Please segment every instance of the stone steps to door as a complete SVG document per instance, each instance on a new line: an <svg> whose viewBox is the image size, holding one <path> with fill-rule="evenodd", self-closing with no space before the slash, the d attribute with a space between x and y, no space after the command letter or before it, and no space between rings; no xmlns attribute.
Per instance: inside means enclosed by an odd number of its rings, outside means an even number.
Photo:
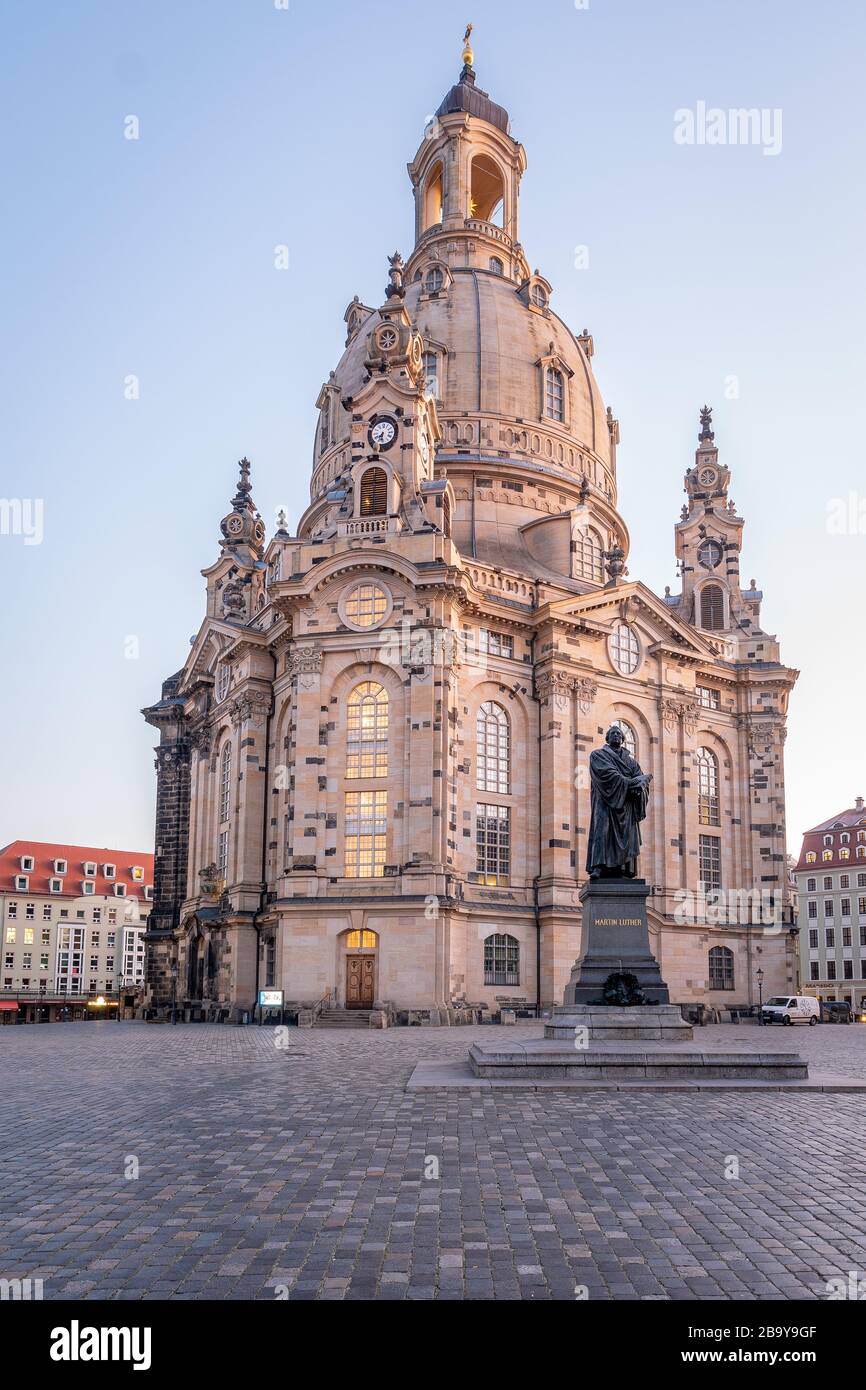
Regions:
<svg viewBox="0 0 866 1390"><path fill-rule="evenodd" d="M363 1009L334 1009L332 1010L323 1010L316 1021L316 1026L324 1027L350 1029L368 1029L371 1011Z"/></svg>

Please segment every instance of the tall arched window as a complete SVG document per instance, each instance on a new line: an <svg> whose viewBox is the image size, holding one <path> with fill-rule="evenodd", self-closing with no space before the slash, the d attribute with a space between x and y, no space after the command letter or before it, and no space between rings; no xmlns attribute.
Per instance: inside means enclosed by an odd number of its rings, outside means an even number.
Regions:
<svg viewBox="0 0 866 1390"><path fill-rule="evenodd" d="M222 751L220 765L219 796L219 824L229 821L230 816L232 751L230 742L226 742Z"/></svg>
<svg viewBox="0 0 866 1390"><path fill-rule="evenodd" d="M510 767L509 730L508 717L504 709L493 701L487 701L479 709L476 722L476 750L477 770L476 785L478 790L508 795L510 788L509 781Z"/></svg>
<svg viewBox="0 0 866 1390"><path fill-rule="evenodd" d="M511 935L496 933L486 938L484 942L484 985L519 985L520 948L518 940Z"/></svg>
<svg viewBox="0 0 866 1390"><path fill-rule="evenodd" d="M423 365L426 393L438 398L440 394L439 375L439 355L434 351L428 350L423 353Z"/></svg>
<svg viewBox="0 0 866 1390"><path fill-rule="evenodd" d="M709 630L721 630L724 626L724 603L723 592L720 586L715 584L709 584L702 589L700 595L700 627Z"/></svg>
<svg viewBox="0 0 866 1390"><path fill-rule="evenodd" d="M432 169L427 181L425 189L424 222L424 229L441 222L443 217L444 197L444 189L443 166L441 162L437 162Z"/></svg>
<svg viewBox="0 0 866 1390"><path fill-rule="evenodd" d="M699 791L698 803L700 825L720 826L719 773L718 761L712 750L706 747L699 747L696 752L696 761L698 769Z"/></svg>
<svg viewBox="0 0 866 1390"><path fill-rule="evenodd" d="M473 158L470 174L470 198L468 212L469 216L502 226L505 188L503 176L496 162L488 156L480 155Z"/></svg>
<svg viewBox="0 0 866 1390"><path fill-rule="evenodd" d="M447 492L443 494L442 503L442 529L444 537L449 538L451 534L451 506L449 494Z"/></svg>
<svg viewBox="0 0 866 1390"><path fill-rule="evenodd" d="M365 516L382 516L387 514L387 475L384 469L377 467L366 469L361 479L360 502L360 515Z"/></svg>
<svg viewBox="0 0 866 1390"><path fill-rule="evenodd" d="M564 421L564 381L562 373L555 367L547 367L545 375L545 415L554 420L560 422Z"/></svg>
<svg viewBox="0 0 866 1390"><path fill-rule="evenodd" d="M635 731L631 725L626 721L622 719L612 720L611 727L619 728L623 734L625 748L632 757L637 761L637 739Z"/></svg>
<svg viewBox="0 0 866 1390"><path fill-rule="evenodd" d="M708 955L709 975L709 990L733 990L735 986L734 979L734 957L731 949L721 946L710 948Z"/></svg>
<svg viewBox="0 0 866 1390"><path fill-rule="evenodd" d="M429 268L424 279L424 289L427 294L438 293L443 287L445 278L443 270L437 266Z"/></svg>
<svg viewBox="0 0 866 1390"><path fill-rule="evenodd" d="M603 556L603 547L600 538L596 532L590 529L575 532L573 543L575 562L574 569L575 577L582 578L598 583L604 583Z"/></svg>
<svg viewBox="0 0 866 1390"><path fill-rule="evenodd" d="M378 683L368 681L357 686L350 692L347 708L346 778L366 778L385 777L388 773L388 726L389 704L387 691Z"/></svg>

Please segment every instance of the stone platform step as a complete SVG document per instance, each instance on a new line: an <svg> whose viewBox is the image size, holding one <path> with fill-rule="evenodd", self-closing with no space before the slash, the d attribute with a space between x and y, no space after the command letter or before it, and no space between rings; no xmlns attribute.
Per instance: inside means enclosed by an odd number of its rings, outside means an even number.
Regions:
<svg viewBox="0 0 866 1390"><path fill-rule="evenodd" d="M640 1041L669 1043L690 1042L694 1036L692 1026L683 1019L679 1006L667 1004L644 1006L621 1007L589 1004L585 1005L565 1005L554 1008L545 1024L544 1038L573 1043L577 1029L586 1029L590 1043L613 1041Z"/></svg>
<svg viewBox="0 0 866 1390"><path fill-rule="evenodd" d="M368 1030L372 1010L362 1009L334 1009L322 1011L316 1020L315 1026L319 1027Z"/></svg>
<svg viewBox="0 0 866 1390"><path fill-rule="evenodd" d="M689 1043L675 1045L629 1042L593 1043L589 1048L575 1048L554 1038L492 1045L473 1044L469 1050L469 1061L475 1076L493 1079L563 1079L567 1081L722 1080L805 1080L809 1076L806 1061L796 1053L708 1050Z"/></svg>
<svg viewBox="0 0 866 1390"><path fill-rule="evenodd" d="M717 1079L706 1077L694 1079L609 1079L595 1080L584 1077L568 1080L563 1074L552 1078L527 1077L523 1079L476 1076L469 1062L437 1062L417 1063L406 1087L407 1092L440 1092L446 1090L566 1090L587 1093L685 1092L694 1093L740 1092L763 1093L793 1092L866 1093L866 1081L840 1074L813 1071L806 1079L771 1079L765 1080L728 1077Z"/></svg>

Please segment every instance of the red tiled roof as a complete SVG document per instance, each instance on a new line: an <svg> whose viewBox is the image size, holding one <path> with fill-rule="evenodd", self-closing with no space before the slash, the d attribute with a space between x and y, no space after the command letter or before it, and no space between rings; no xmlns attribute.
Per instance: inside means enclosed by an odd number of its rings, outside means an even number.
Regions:
<svg viewBox="0 0 866 1390"><path fill-rule="evenodd" d="M94 896L114 896L114 883L125 884L126 897L135 897L144 902L144 886L153 886L154 856L150 853L62 844L16 840L0 850L0 892L16 892L15 877L26 871L29 881L27 893L49 895L49 880L58 877L62 879L63 891L53 897L82 897L82 884L85 880L84 862L96 863L96 875L87 879L94 884ZM21 858L31 856L35 863L32 871L21 870ZM66 874L55 873L54 860L67 861ZM105 865L115 865L115 878L106 878L104 872ZM133 878L133 867L143 869L143 878Z"/></svg>
<svg viewBox="0 0 866 1390"><path fill-rule="evenodd" d="M866 845L866 841L858 840L857 831L866 831L866 807L862 804L843 811L807 831L804 836L796 869L801 870L807 868L814 872L817 864L826 867L850 867L856 864L861 870L866 868L866 858L862 855L858 858L856 853L857 847ZM841 841L841 831L849 832L849 840L844 847ZM816 860L807 865L806 856L808 852L816 853ZM832 835L832 844L824 846L824 835ZM850 852L847 859L841 857L840 852L844 848ZM825 861L822 857L825 851L830 851L833 856Z"/></svg>

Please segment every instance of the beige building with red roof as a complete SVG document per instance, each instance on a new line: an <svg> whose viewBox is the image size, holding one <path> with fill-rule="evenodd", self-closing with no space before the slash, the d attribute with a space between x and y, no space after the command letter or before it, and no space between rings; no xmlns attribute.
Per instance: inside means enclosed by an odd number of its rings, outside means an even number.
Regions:
<svg viewBox="0 0 866 1390"><path fill-rule="evenodd" d="M144 936L153 894L153 854L62 844L16 840L0 850L0 938L3 956L0 977L0 1022L35 1022L115 1015L118 1001L128 996L129 1007L144 978Z"/></svg>
<svg viewBox="0 0 866 1390"><path fill-rule="evenodd" d="M805 832L795 871L799 892L800 963L803 991L825 1000L847 1000L856 1011L866 1007L866 808L863 797L856 797L854 805Z"/></svg>

